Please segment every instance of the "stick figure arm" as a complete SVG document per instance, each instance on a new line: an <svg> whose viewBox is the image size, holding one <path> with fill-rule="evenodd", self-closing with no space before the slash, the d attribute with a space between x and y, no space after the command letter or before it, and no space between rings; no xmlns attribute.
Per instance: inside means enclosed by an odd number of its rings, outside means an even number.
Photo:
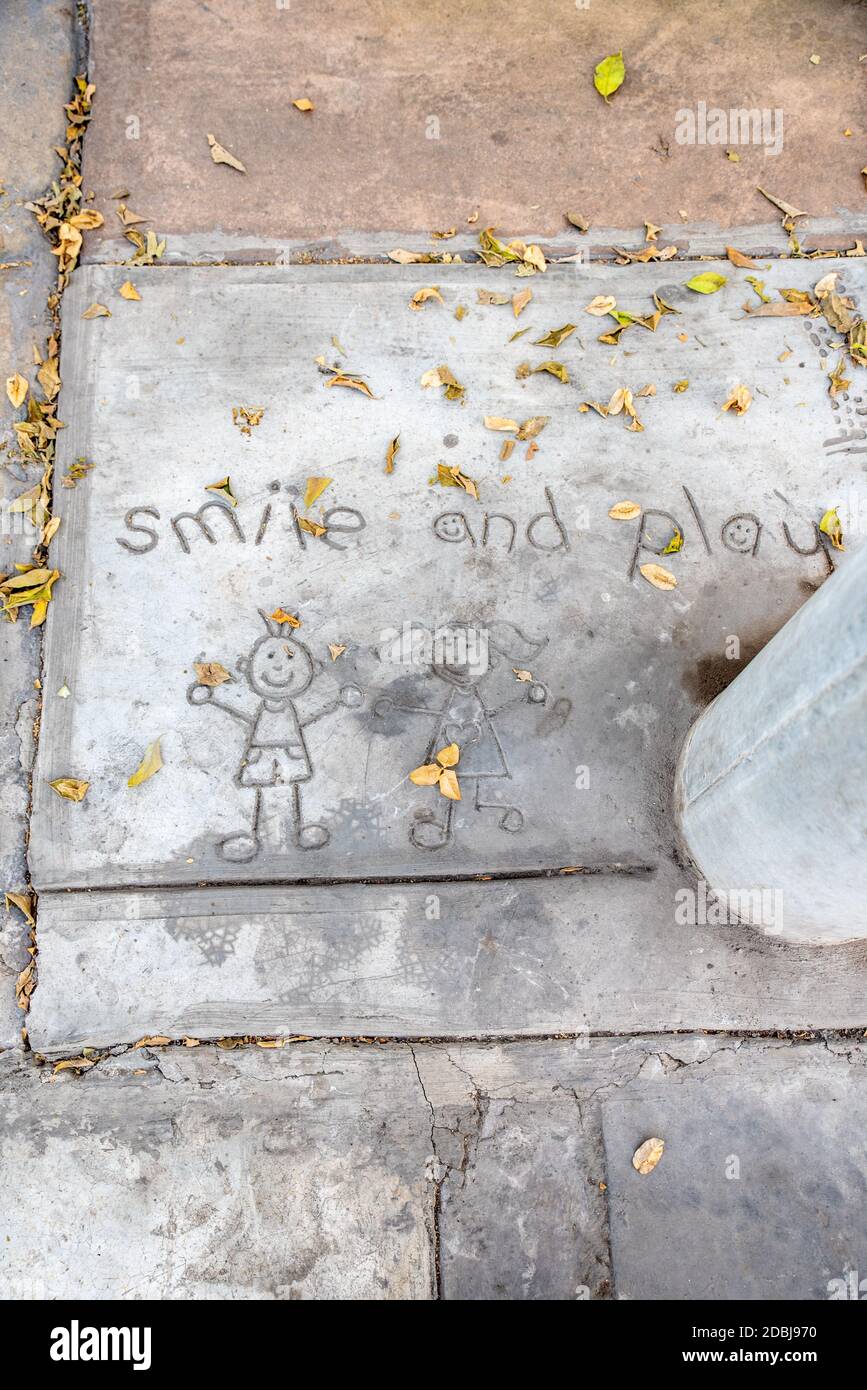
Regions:
<svg viewBox="0 0 867 1390"><path fill-rule="evenodd" d="M418 706L413 706L397 703L390 696L385 696L376 701L374 708L374 716L383 718L393 710L402 713L414 713L428 715L434 718L442 714L441 709Z"/></svg>
<svg viewBox="0 0 867 1390"><path fill-rule="evenodd" d="M548 690L541 682L534 682L528 685L522 693L512 696L501 704L491 709L486 709L485 712L488 717L493 717L516 705L527 703L532 704L543 704L547 701Z"/></svg>
<svg viewBox="0 0 867 1390"><path fill-rule="evenodd" d="M330 702L314 713L306 715L303 719L299 719L299 727L303 729L316 722L327 715L333 713L341 704L341 700L335 700Z"/></svg>
<svg viewBox="0 0 867 1390"><path fill-rule="evenodd" d="M187 698L189 703L194 706L208 705L219 709L250 726L254 724L254 718L243 711L225 702L214 695L211 687L204 686L195 681L187 690Z"/></svg>

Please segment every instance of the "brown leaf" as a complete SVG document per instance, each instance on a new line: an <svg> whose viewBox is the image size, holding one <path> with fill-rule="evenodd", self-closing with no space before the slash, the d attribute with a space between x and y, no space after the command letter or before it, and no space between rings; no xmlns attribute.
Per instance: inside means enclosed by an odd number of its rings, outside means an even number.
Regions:
<svg viewBox="0 0 867 1390"><path fill-rule="evenodd" d="M437 473L437 480L441 485L461 488L478 501L479 495L476 482L462 472L459 465L450 467L439 463Z"/></svg>
<svg viewBox="0 0 867 1390"><path fill-rule="evenodd" d="M677 581L674 575L656 563L646 563L640 567L640 573L653 586L663 590L671 590L677 586Z"/></svg>
<svg viewBox="0 0 867 1390"><path fill-rule="evenodd" d="M589 222L582 216L574 212L566 212L564 215L567 221L581 232L586 233L589 228Z"/></svg>
<svg viewBox="0 0 867 1390"><path fill-rule="evenodd" d="M757 269L756 262L748 256L731 246L726 246L726 253L729 260L734 265L742 268Z"/></svg>
<svg viewBox="0 0 867 1390"><path fill-rule="evenodd" d="M329 643L328 647L332 662L336 661L347 649L346 644L339 644Z"/></svg>
<svg viewBox="0 0 867 1390"><path fill-rule="evenodd" d="M386 474L390 474L394 472L395 459L400 447L400 433L391 440L387 450L385 470Z"/></svg>
<svg viewBox="0 0 867 1390"><path fill-rule="evenodd" d="M738 385L733 388L722 406L722 410L727 411L732 408L738 416L745 414L753 401L752 392L744 385Z"/></svg>
<svg viewBox="0 0 867 1390"><path fill-rule="evenodd" d="M659 1162L663 1154L665 1146L664 1140L654 1137L643 1142L634 1153L632 1160L633 1167L642 1175L646 1175L653 1171Z"/></svg>
<svg viewBox="0 0 867 1390"><path fill-rule="evenodd" d="M409 301L411 309L418 311L426 301L432 299L436 299L442 304L444 302L438 287L434 286L420 288Z"/></svg>
<svg viewBox="0 0 867 1390"><path fill-rule="evenodd" d="M510 299L509 295L484 289L477 289L477 300L479 304L494 305L503 305L509 303ZM530 290L526 293L532 293Z"/></svg>
<svg viewBox="0 0 867 1390"><path fill-rule="evenodd" d="M611 519L620 520L630 520L640 515L642 510L640 505L630 500L625 500L616 504L609 510L608 515Z"/></svg>
<svg viewBox="0 0 867 1390"><path fill-rule="evenodd" d="M89 782L73 778L59 778L48 783L62 798L76 802L82 802L90 786Z"/></svg>
<svg viewBox="0 0 867 1390"><path fill-rule="evenodd" d="M206 663L194 663L194 669L196 673L198 684L209 687L216 687L232 679L229 671L220 662L210 662Z"/></svg>
<svg viewBox="0 0 867 1390"><path fill-rule="evenodd" d="M244 164L218 142L212 134L208 134L207 138L213 163L224 164L244 174L247 172Z"/></svg>
<svg viewBox="0 0 867 1390"><path fill-rule="evenodd" d="M485 416L483 422L486 428L495 431L514 432L518 430L519 426L517 421L509 418L501 417Z"/></svg>
<svg viewBox="0 0 867 1390"><path fill-rule="evenodd" d="M543 430L549 421L550 417L544 416L531 417L523 422L518 429L516 438L522 441L533 439Z"/></svg>
<svg viewBox="0 0 867 1390"><path fill-rule="evenodd" d="M6 380L6 391L8 399L14 408L19 408L25 401L29 388L27 380L20 374L16 372Z"/></svg>
<svg viewBox="0 0 867 1390"><path fill-rule="evenodd" d="M518 318L520 314L533 297L533 292L528 288L512 296L512 304L514 317Z"/></svg>
<svg viewBox="0 0 867 1390"><path fill-rule="evenodd" d="M107 306L97 302L93 302L89 307L81 316L84 320L91 320L100 317L110 317L111 313Z"/></svg>
<svg viewBox="0 0 867 1390"><path fill-rule="evenodd" d="M33 912L35 905L35 896L31 893L19 893L8 890L5 894L5 903L7 908L11 905L17 908L23 915L28 925L32 927L35 923Z"/></svg>

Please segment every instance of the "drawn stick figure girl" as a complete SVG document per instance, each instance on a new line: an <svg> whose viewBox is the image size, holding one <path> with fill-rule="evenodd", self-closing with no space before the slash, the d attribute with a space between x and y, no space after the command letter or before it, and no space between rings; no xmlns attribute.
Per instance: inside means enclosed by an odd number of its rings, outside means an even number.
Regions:
<svg viewBox="0 0 867 1390"><path fill-rule="evenodd" d="M547 687L536 681L522 683L519 693L492 707L487 704L479 686L497 661L490 658L490 650L513 661L530 661L545 647L547 639L533 641L510 623L499 622L483 630L464 624L450 624L444 640L435 634L430 670L450 688L445 703L436 708L399 704L386 697L376 703L374 714L383 717L393 710L430 716L436 723L422 762L432 763L438 750L453 743L460 748L460 760L457 770L464 803L468 802L467 790L472 792L471 804L476 811L491 810L499 812L499 828L514 834L523 828L524 814L515 804L491 796L499 784L513 777L494 722L506 710L518 704L543 704L547 698ZM451 839L455 802L448 799L443 821L438 821L432 811L417 812L410 830L410 840L418 848L432 850L444 847Z"/></svg>
<svg viewBox="0 0 867 1390"><path fill-rule="evenodd" d="M223 701L211 687L195 682L188 688L187 699L193 705L213 705L243 722L249 728L243 756L234 780L238 786L254 789L252 828L230 836L219 845L222 857L232 862L249 862L260 852L263 830L278 821L274 848L286 849L288 838L299 849L320 849L329 842L329 832L323 825L303 820L301 784L311 779L313 770L304 729L341 706L356 707L363 701L363 692L352 684L341 689L339 699L302 718L293 699L307 689L314 677L314 662L307 648L294 638L281 635L281 626L259 609L268 632L257 640L247 657L236 664L245 675L250 688L261 701L252 716ZM288 820L291 837L286 834ZM285 807L287 788L289 805Z"/></svg>

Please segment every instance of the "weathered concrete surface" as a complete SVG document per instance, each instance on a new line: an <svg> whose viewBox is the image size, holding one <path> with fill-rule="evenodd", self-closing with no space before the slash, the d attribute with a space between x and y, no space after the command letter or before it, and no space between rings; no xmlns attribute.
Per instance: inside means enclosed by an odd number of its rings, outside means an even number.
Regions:
<svg viewBox="0 0 867 1390"><path fill-rule="evenodd" d="M0 9L0 263L9 268L0 269L0 383L16 372L34 380L33 344L43 351L49 326L45 302L56 277L56 262L34 218L22 205L45 192L58 167L52 147L63 142L65 127L64 103L69 100L74 54L74 20L70 7L33 0L7 0ZM13 628L4 624L0 636L0 889L20 890L25 884L25 826L33 722L36 712L37 639L22 621ZM0 1046L13 1046L19 1035L22 1015L15 1005L12 983L25 962L23 920L18 912L0 908ZM4 388L0 393L0 505L36 483L37 473L14 461L16 451L11 422L20 412L13 411ZM36 533L30 528L16 535L4 520L0 529L0 572L8 575L15 563L29 560Z"/></svg>
<svg viewBox="0 0 867 1390"><path fill-rule="evenodd" d="M86 178L96 189L107 227L90 242L89 255L119 228L110 195L128 188L130 206L163 233L205 235L211 247L252 236L264 248L284 240L390 228L421 232L458 226L479 209L478 226L549 233L564 227L563 212L572 208L598 225L620 227L709 219L721 225L772 220L757 183L817 216L864 207L857 138L864 120L861 8L827 1L794 9L786 0L750 0L734 18L711 0L619 6L561 0L505 14L494 0L459 6L440 0L418 7L368 0L352 6L296 0L257 6L177 0L94 0L92 69L99 93L86 153ZM783 148L776 156L755 145L676 143L677 111L701 103L709 107L782 111ZM608 107L593 87L593 68L606 55L623 49L629 76ZM247 176L211 163L206 140L209 131L246 164ZM317 110L305 116L290 105L298 95L312 98ZM739 164L725 158L727 145L741 154Z"/></svg>
<svg viewBox="0 0 867 1390"><path fill-rule="evenodd" d="M31 1020L39 1046L56 1048L85 1036L118 1041L151 1031L276 1031L446 1033L638 1028L851 1026L863 1021L861 955L832 956L808 989L796 987L802 953L749 943L738 926L679 926L676 892L695 884L676 856L669 803L675 757L695 715L825 579L832 563L815 524L837 502L851 548L861 543L866 484L856 471L864 398L858 388L832 403L827 393L830 332L792 321L746 320L740 308L750 289L727 262L728 285L713 297L685 289L695 263L652 267L564 266L533 279L527 336L514 343L511 307L478 305L477 288L514 292L528 281L467 266L436 267L445 302L412 312L407 300L430 277L397 267L134 270L141 303L117 295L128 267L88 266L66 294L60 470L82 455L95 465L75 489L60 490L56 563L63 573L48 619L46 695L34 796L31 866L38 889L147 887L147 894L42 897L42 980ZM283 787L264 783L254 840L256 737L231 714L260 717L248 659L260 640L315 666L296 691L300 719L326 712L309 730L299 819ZM477 679L479 731L435 668L389 660L395 629L466 623L489 641L490 669ZM650 308L652 290L682 311L611 346L596 342L601 321L581 312L593 296L611 291L633 311ZM406 775L450 740L460 744L463 798L448 823L446 799ZM551 416L531 461L521 444L507 464L484 416ZM584 320L556 353L571 372L568 386L543 373L516 380L515 366L551 355L533 341L555 325ZM643 434L576 407L651 382L658 393L639 401ZM334 336L377 396L327 387L314 362ZM297 532L292 517L311 475L333 480L310 514L333 527L324 540ZM270 892L253 884L373 879L419 880L416 886ZM663 594L634 570L657 557L676 526L685 545L665 560L679 587ZM446 361L468 389L465 405L420 387L423 372ZM217 660L234 675L207 708L192 663ZM591 876L442 887L447 878L554 874L579 865ZM796 262L763 271L769 287L815 283L816 264ZM457 464L479 484L480 498L432 484L438 463ZM127 787L147 744L161 735L164 766L147 784ZM304 619L291 640L269 638L261 619L281 605ZM729 389L748 381L756 399L742 420L719 411ZM62 802L47 783L71 775L92 783L84 803ZM230 413L239 404L265 407L262 422L242 438ZM644 506L643 522L612 522L607 510L624 497ZM862 263L831 260L849 291L861 297ZM229 475L239 506L224 509L204 488ZM394 474L384 474L386 445L402 434ZM91 301L111 304L112 318L82 319ZM208 500L211 538L188 515ZM333 662L328 642L348 648Z"/></svg>
<svg viewBox="0 0 867 1390"><path fill-rule="evenodd" d="M281 1050L144 1048L105 1058L81 1078L0 1061L0 1182L16 1199L6 1204L0 1285L8 1297L317 1298L576 1299L678 1297L826 1298L828 1281L859 1265L866 1239L862 1136L866 1099L863 1045L847 1042L801 1045L735 1038L647 1037L493 1045L354 1046L304 1041ZM667 1140L656 1172L642 1178L630 1166L633 1150L652 1133ZM729 1155L740 1156L740 1177L726 1181L722 1171Z"/></svg>
<svg viewBox="0 0 867 1390"><path fill-rule="evenodd" d="M785 1048L727 1041L736 1053L706 1061L676 1039L666 1041L657 1078L645 1067L642 1082L607 1097L602 1108L610 1203L611 1241L618 1297L636 1299L838 1299L849 1270L863 1271L867 1234L864 1197L867 1178L863 1138L867 1121L866 1052L861 1044L836 1043ZM637 1145L652 1134L666 1140L664 1156L652 1174L640 1176L629 1162ZM689 1064L666 1076L680 1060Z"/></svg>

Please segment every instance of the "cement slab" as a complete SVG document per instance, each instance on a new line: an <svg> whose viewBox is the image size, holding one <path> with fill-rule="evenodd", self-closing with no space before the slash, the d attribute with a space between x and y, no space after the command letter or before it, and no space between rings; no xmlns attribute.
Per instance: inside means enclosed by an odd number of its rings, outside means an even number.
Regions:
<svg viewBox="0 0 867 1390"><path fill-rule="evenodd" d="M797 321L747 320L740 309L750 289L727 263L728 285L711 297L684 288L695 264L559 267L529 281L468 266L435 267L445 304L408 305L430 267L154 269L90 266L78 274L65 299L60 472L81 457L95 465L74 488L60 488L54 562L63 574L48 618L44 715L34 790L31 872L39 890L151 888L157 893L88 897L84 920L74 898L43 899L44 977L34 1023L46 1046L146 1014L209 1029L235 998L261 1007L282 1031L291 1012L343 1033L347 1018L331 1009L330 958L369 962L397 932L409 931L411 958L438 950L443 933L420 887L396 895L337 896L351 932L317 920L309 896L265 895L263 885L533 877L534 884L452 886L449 901L478 923L512 902L519 933L542 912L577 983L595 958L577 924L651 932L669 985L688 972L673 933L675 891L692 880L678 864L670 822L671 769L692 718L825 579L834 561L815 528L827 506L838 503L851 546L863 539L862 393L827 397L830 332ZM463 1031L584 1026L588 998L559 983L537 1017L523 990L499 986L481 1002L471 976L453 962L421 1000L400 973L385 972L369 1018L401 1020L400 1031ZM177 948L194 953L169 995L119 988L120 1018L103 993L98 1011L80 1009L50 965L71 930L115 942L118 921L155 923L138 938L161 974ZM677 1005L688 1026L771 1026L854 1021L839 955L824 970L830 992L763 1001L761 986L745 999L730 950L728 984L711 1008ZM294 918L333 940L299 996L294 965L273 990L256 965ZM183 996L184 981L213 967L176 924L216 913L235 944L226 987ZM682 311L611 346L596 342L601 324L582 307L609 290L634 311L649 310L653 290ZM461 747L459 804L409 781L407 774L452 741ZM532 460L524 442L506 463L484 415L521 419L549 416ZM643 434L577 406L651 382L657 394L639 401ZM544 372L516 379L516 365L550 357L534 340L556 325L584 320L558 351L571 376L567 385ZM529 333L515 343L512 308L478 304L478 289L511 293L530 284ZM329 386L313 360L321 354L365 375L376 398ZM637 566L657 559L676 527L684 547L663 559L679 585L669 594L648 585ZM421 386L423 373L445 361L467 389L463 403ZM487 651L454 662L425 647L441 628ZM764 271L768 286L814 284L814 263L785 263ZM126 785L150 742L160 737L164 768L138 788ZM309 477L332 480L305 514L328 529L319 537L297 526ZM741 420L719 409L735 383L749 381L755 402ZM271 654L294 671L275 701L258 668ZM479 498L436 482L438 465L457 466L478 484ZM194 663L221 661L233 678L214 691L198 686ZM822 274L836 267L857 300L865 273L857 261L821 261ZM62 801L48 784L64 776L91 783L83 803ZM628 1026L606 989L591 1027ZM645 508L641 521L610 521L608 508L627 497ZM643 994L645 961L634 957L617 983ZM242 436L231 411L264 407L261 422ZM671 1023L657 1002L635 1008L646 1028ZM278 607L300 616L300 628L266 629ZM698 928L706 941L743 941L738 929ZM230 476L236 508L205 489ZM131 304L116 292L131 272L143 298ZM111 318L83 319L90 302L110 304ZM384 472L387 445L401 434L394 473ZM772 981L786 956L771 942ZM213 1016L195 1019L203 996Z"/></svg>
<svg viewBox="0 0 867 1390"><path fill-rule="evenodd" d="M784 0L753 0L733 18L712 0L618 6L550 0L543 12L515 10L506 21L494 0L459 6L440 0L418 7L368 0L348 8L332 0L289 0L253 7L221 0L205 5L186 0L93 0L91 71L99 92L86 151L85 176L107 218L86 254L119 229L112 194L127 189L130 205L161 233L206 235L228 255L235 239L315 238L391 228L423 232L463 225L477 211L479 226L548 234L565 227L564 212L574 209L599 227L710 220L721 226L770 220L758 184L819 217L865 207L857 141L865 126L860 56L864 47L859 7L826 0L795 10ZM698 113L700 102L706 110L765 113L768 143L740 143L739 130L714 128L718 143L678 143L679 111ZM626 83L607 106L593 87L593 69L604 56L624 51ZM211 162L206 138L209 131L243 161L247 175ZM290 104L303 95L316 107L305 115Z"/></svg>
<svg viewBox="0 0 867 1390"><path fill-rule="evenodd" d="M17 1197L6 1209L0 1290L10 1298L432 1299L588 1300L677 1296L826 1299L831 1281L858 1267L864 1245L863 1160L856 1143L865 1097L863 1045L849 1041L794 1045L772 1040L652 1036L534 1043L358 1046L302 1040L280 1050L167 1047L116 1049L79 1077L0 1057L0 1182ZM630 1164L634 1148L652 1132L667 1140L662 1162L652 1174L640 1178ZM720 1176L732 1156L740 1157L738 1178ZM738 1121L738 1096L750 1120L745 1131Z"/></svg>

